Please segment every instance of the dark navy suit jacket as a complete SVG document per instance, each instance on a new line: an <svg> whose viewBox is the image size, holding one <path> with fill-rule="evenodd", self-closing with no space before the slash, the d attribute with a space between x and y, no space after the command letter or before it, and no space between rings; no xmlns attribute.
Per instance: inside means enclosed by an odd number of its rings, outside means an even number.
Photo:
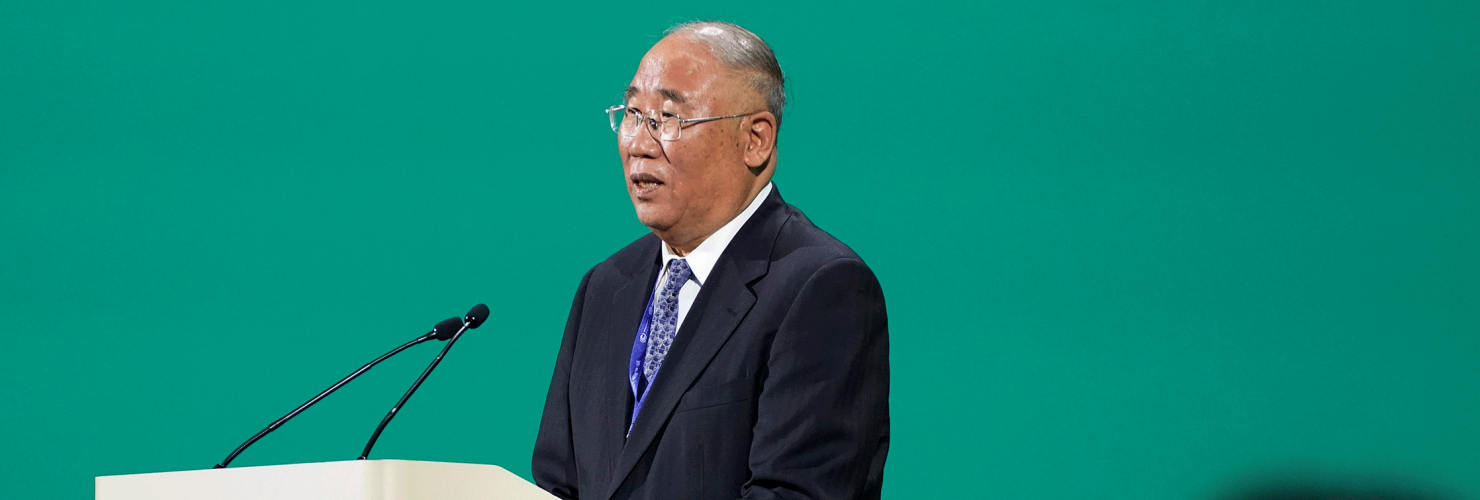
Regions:
<svg viewBox="0 0 1480 500"><path fill-rule="evenodd" d="M649 233L589 270L577 290L561 344L533 455L532 473L538 485L561 498L589 500L878 499L889 441L887 320L882 290L874 274L852 250L811 223L774 189L726 248L692 304L629 436L625 436L633 399L628 381L628 362L636 332L659 271L660 239Z"/></svg>

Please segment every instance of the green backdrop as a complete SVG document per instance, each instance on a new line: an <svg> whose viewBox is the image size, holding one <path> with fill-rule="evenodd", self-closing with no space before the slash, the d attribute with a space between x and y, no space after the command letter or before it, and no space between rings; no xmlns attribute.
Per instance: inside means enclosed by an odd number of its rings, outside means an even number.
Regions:
<svg viewBox="0 0 1480 500"><path fill-rule="evenodd" d="M1480 498L1480 51L1480 4L1473 2L1250 2L694 3L154 1L142 2L6 0L0 6L0 497L88 498L93 476L208 468L255 431L354 368L479 301L493 305L494 319L462 340L381 440L373 457L500 464L524 476L568 304L584 270L644 232L630 209L606 116L646 49L670 23L703 18L730 20L755 30L775 47L791 85L776 182L788 200L864 256L883 281L891 313L893 442L886 475L886 498L1211 499L1378 492L1391 498ZM239 466L348 459L437 349L423 345L384 364L243 454Z"/></svg>

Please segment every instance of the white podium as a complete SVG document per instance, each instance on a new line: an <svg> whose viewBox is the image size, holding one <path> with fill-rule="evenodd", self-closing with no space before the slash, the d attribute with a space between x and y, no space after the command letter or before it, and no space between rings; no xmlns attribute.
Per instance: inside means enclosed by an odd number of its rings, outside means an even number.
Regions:
<svg viewBox="0 0 1480 500"><path fill-rule="evenodd" d="M95 483L96 500L410 500L551 500L555 497L499 466L399 460L353 460L348 461L171 472L97 477Z"/></svg>

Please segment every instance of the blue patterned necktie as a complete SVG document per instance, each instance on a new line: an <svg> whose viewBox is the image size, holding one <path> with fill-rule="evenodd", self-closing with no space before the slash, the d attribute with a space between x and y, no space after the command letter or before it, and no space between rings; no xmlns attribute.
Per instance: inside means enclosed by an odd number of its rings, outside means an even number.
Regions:
<svg viewBox="0 0 1480 500"><path fill-rule="evenodd" d="M684 259L672 259L669 265L668 278L656 296L653 305L653 312L643 369L643 377L650 384L663 362L671 346L678 327L679 292L692 275L692 271Z"/></svg>

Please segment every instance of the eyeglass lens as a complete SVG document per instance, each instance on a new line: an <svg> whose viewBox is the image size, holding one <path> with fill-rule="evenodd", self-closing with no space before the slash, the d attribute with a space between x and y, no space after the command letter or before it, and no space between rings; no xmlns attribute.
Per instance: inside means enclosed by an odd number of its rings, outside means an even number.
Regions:
<svg viewBox="0 0 1480 500"><path fill-rule="evenodd" d="M623 108L617 108L608 112L613 130L626 137L635 136L639 128L644 126L657 133L654 135L665 141L671 141L679 139L682 133L680 120L675 116L666 116L660 112L660 117L656 118L644 113Z"/></svg>

